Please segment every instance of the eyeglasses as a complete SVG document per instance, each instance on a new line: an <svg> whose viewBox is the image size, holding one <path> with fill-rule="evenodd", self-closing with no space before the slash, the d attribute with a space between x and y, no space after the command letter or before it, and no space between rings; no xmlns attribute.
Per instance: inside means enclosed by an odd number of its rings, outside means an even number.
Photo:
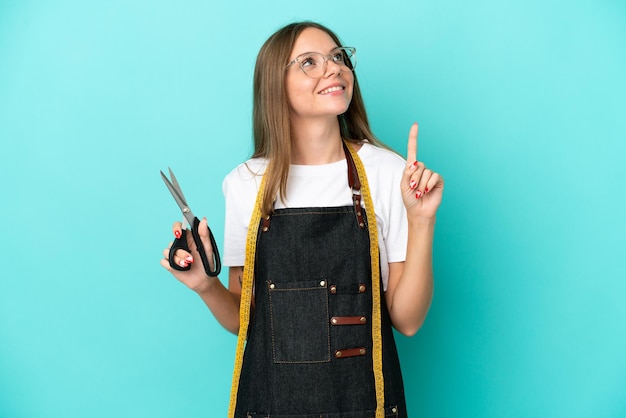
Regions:
<svg viewBox="0 0 626 418"><path fill-rule="evenodd" d="M311 78L317 79L323 77L326 71L328 60L332 60L335 64L346 67L351 71L353 71L356 65L356 48L352 47L339 47L332 50L330 54L326 55L316 52L308 52L300 55L286 65L285 69L296 63L298 63L304 74Z"/></svg>

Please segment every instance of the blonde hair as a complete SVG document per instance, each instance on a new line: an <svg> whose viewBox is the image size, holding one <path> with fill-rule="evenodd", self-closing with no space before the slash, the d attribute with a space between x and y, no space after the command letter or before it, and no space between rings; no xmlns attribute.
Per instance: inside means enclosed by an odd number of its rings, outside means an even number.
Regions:
<svg viewBox="0 0 626 418"><path fill-rule="evenodd" d="M275 198L278 194L283 201L286 196L286 187L291 157L291 148L290 111L285 88L285 68L296 40L306 28L315 28L326 32L338 46L342 46L338 37L329 29L317 23L306 21L293 23L283 27L270 36L260 49L255 65L253 91L253 119L254 151L253 158L262 157L268 159L266 186L261 207L262 216L271 214ZM347 111L338 117L341 136L347 141L358 142L364 139L377 146L384 146L372 133L361 94L356 74L354 73L353 97Z"/></svg>

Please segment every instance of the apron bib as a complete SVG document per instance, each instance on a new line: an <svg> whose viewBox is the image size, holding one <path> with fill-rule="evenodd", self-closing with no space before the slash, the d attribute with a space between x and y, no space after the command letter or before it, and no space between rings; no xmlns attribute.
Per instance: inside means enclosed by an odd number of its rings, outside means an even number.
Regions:
<svg viewBox="0 0 626 418"><path fill-rule="evenodd" d="M368 217L360 205L360 198L355 198L355 206L277 209L270 217L259 222L254 267L255 309L250 315L249 332L236 392L235 417L329 418L373 418L377 416L406 417L403 383L389 315L385 303L380 280L372 284L372 265ZM382 343L382 367L384 379L384 406L378 402L375 369L373 323L378 325ZM359 182L359 177L348 149L345 149L350 183ZM374 295L380 302L380 318L372 318ZM370 208L370 218L376 217Z"/></svg>

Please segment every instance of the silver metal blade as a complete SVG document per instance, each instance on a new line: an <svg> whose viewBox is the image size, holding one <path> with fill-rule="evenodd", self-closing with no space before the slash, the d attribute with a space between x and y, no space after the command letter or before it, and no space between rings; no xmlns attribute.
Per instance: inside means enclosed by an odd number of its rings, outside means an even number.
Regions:
<svg viewBox="0 0 626 418"><path fill-rule="evenodd" d="M163 180L179 207L184 216L187 220L190 225L193 225L193 221L195 217L191 210L187 205L186 201L178 183L171 169L168 170L172 179L172 182L168 179L162 171L160 171L161 176Z"/></svg>
<svg viewBox="0 0 626 418"><path fill-rule="evenodd" d="M181 199L186 203L186 199L178 182L176 177L170 167L168 167L168 169L170 176L171 182L177 191Z"/></svg>

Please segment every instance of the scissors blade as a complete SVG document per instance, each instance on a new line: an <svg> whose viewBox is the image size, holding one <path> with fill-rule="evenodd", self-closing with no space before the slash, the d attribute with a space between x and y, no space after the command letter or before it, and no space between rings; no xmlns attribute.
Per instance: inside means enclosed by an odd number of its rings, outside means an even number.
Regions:
<svg viewBox="0 0 626 418"><path fill-rule="evenodd" d="M182 200L185 204L186 206L186 199L178 182L176 177L171 169L171 168L168 167L168 169L171 181L178 194Z"/></svg>
<svg viewBox="0 0 626 418"><path fill-rule="evenodd" d="M191 210L187 205L186 200L174 175L171 169L168 168L170 176L171 176L172 182L167 178L165 174L161 171L160 172L162 178L179 207L185 218L190 225L193 225L194 219L195 217Z"/></svg>

